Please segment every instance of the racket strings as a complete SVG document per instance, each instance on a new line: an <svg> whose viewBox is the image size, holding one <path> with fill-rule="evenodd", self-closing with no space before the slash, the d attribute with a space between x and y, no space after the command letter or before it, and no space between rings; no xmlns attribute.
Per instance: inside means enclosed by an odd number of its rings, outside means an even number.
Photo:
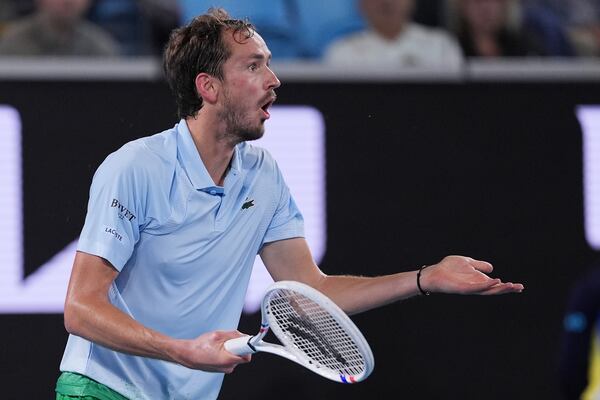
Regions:
<svg viewBox="0 0 600 400"><path fill-rule="evenodd" d="M345 330L328 311L310 299L296 292L283 289L272 294L269 303L269 312L272 318L271 327L275 331L280 330L283 335L276 335L283 343L294 348L318 368L327 368L343 375L353 376L364 372L366 366L364 358L359 348Z"/></svg>

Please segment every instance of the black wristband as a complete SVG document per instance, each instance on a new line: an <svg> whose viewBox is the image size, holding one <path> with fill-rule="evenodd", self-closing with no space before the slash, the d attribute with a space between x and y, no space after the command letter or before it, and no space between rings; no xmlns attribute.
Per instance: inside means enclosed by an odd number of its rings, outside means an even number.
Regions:
<svg viewBox="0 0 600 400"><path fill-rule="evenodd" d="M423 290L421 286L420 281L421 274L423 270L424 269L428 267L428 265L424 265L418 270L417 275L417 286L421 294L426 296L430 295L430 292L428 291Z"/></svg>

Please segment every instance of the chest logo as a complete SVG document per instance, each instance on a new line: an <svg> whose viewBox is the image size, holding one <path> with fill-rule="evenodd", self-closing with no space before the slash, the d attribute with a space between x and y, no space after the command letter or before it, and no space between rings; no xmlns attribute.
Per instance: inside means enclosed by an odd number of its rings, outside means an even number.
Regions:
<svg viewBox="0 0 600 400"><path fill-rule="evenodd" d="M248 200L248 197L245 202L243 204L241 208L243 210L247 209L254 206L254 199Z"/></svg>

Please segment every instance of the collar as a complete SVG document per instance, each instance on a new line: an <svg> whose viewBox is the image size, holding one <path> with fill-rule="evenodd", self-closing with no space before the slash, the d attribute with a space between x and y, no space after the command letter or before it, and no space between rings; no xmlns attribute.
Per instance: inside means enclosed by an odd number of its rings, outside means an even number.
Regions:
<svg viewBox="0 0 600 400"><path fill-rule="evenodd" d="M184 118L176 126L177 132L178 152L178 156L182 163L187 175L195 189L200 190L212 189L217 187L208 172L199 154L188 127ZM234 149L233 156L231 162L231 166L228 174L238 175L241 169L241 158L238 144Z"/></svg>

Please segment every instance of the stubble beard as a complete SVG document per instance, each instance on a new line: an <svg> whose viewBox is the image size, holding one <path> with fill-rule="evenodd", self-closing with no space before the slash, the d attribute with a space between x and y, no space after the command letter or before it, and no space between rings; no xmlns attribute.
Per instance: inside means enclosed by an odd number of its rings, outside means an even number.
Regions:
<svg viewBox="0 0 600 400"><path fill-rule="evenodd" d="M231 101L229 96L227 94L224 100L224 106L223 110L220 114L220 119L224 122L225 132L223 136L235 144L246 141L251 141L259 139L264 135L264 123L259 123L253 124L247 116L247 112L244 111L242 106Z"/></svg>

